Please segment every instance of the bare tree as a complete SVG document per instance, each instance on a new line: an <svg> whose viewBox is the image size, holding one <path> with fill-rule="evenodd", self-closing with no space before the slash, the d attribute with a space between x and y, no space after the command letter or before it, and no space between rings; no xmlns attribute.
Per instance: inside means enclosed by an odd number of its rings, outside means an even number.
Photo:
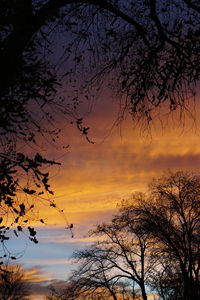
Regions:
<svg viewBox="0 0 200 300"><path fill-rule="evenodd" d="M136 286L137 290L141 293L142 299L147 300L146 285L150 273L154 265L154 259L149 259L148 254L150 254L151 242L146 233L143 234L135 229L132 220L127 218L125 223L120 214L109 223L100 225L92 233L93 235L101 237L101 240L88 249L75 253L74 256L81 264L78 270L71 276L76 278L76 283L86 289L106 288L114 300L118 299L117 294L119 291L119 284L122 280L131 287L132 285L132 299L136 298L136 292L134 286Z"/></svg>
<svg viewBox="0 0 200 300"><path fill-rule="evenodd" d="M174 279L178 287L176 280L183 282L182 299L188 300L191 299L199 300L200 292L200 258L199 260L200 246L199 232L200 226L200 177L181 172L174 173L176 174L171 173L160 179L154 180L150 186L150 192L147 197L144 195L139 198L137 204L124 208L124 216L128 213L133 216L133 218L137 217L138 221L137 229L143 232L149 233L155 244L154 250L154 254L157 258L165 261L164 268L160 270L165 273L164 279L168 278L169 284L168 268L165 267L170 261L170 266L176 266L176 268L172 267L171 272L176 271L171 281L172 285Z"/></svg>
<svg viewBox="0 0 200 300"><path fill-rule="evenodd" d="M130 199L123 201L120 207L119 213L113 218L111 222L97 226L90 234L100 238L99 241L83 251L77 251L74 256L79 264L78 268L71 276L70 281L73 282L72 289L79 292L79 295L92 292L99 289L106 289L114 300L118 299L119 287L120 280L127 283L129 287L133 286L132 298L136 297L135 290L139 291L143 299L147 299L147 287L157 291L161 299L166 300L199 300L200 290L200 240L199 236L200 224L200 177L195 175L182 172L172 173L170 172L161 178L153 180L147 193L135 193Z"/></svg>
<svg viewBox="0 0 200 300"><path fill-rule="evenodd" d="M105 242L105 259L110 261L110 267L114 269L118 269L119 275L118 273L119 278L126 278L131 280L132 284L136 283L139 288L141 289L142 299L147 300L146 289L146 282L148 278L150 271L154 264L153 260L150 262L148 259L148 254L151 247L151 242L146 234L137 231L134 226L134 220L126 218L126 224L122 220L121 215L118 215L113 219L111 224L104 224L97 227L97 230L94 231L94 234L98 236L104 236L108 239ZM100 242L100 247L102 247L102 242ZM120 275L120 269L123 272Z"/></svg>
<svg viewBox="0 0 200 300"><path fill-rule="evenodd" d="M29 283L25 281L23 270L21 266L17 265L3 265L5 266L1 266L0 273L0 298L3 300L27 300L29 299L30 291L30 287Z"/></svg>

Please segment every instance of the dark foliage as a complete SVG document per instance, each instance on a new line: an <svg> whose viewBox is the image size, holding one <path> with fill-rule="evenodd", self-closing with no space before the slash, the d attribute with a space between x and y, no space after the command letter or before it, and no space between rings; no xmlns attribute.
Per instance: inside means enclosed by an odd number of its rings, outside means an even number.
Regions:
<svg viewBox="0 0 200 300"><path fill-rule="evenodd" d="M59 84L67 85L69 99L65 100L71 108L76 108L80 101L84 101L96 93L99 88L108 85L123 96L125 108L134 116L146 116L147 120L151 119L153 110L166 102L171 110L187 105L187 101L195 94L195 86L199 79L200 66L199 61L199 19L200 7L197 1L177 0L158 1L154 0L142 1L105 0L101 1L92 0L78 1L73 0L69 1L59 0L39 1L13 0L8 2L3 0L0 7L1 25L0 57L1 61L1 90L2 112L6 111L9 116L18 115L17 122L26 120L31 111L26 106L32 98L42 109L54 100ZM10 118L0 118L7 128L13 128ZM54 44L59 44L57 52ZM56 102L60 102L57 97Z"/></svg>
<svg viewBox="0 0 200 300"><path fill-rule="evenodd" d="M36 238L36 231L30 225L24 232L24 228L29 224L29 220L34 218L34 213L35 201L40 201L43 194L53 194L53 193L48 182L49 173L43 170L44 165L53 165L58 163L53 161L49 161L44 158L38 153L32 158L30 158L21 153L12 152L0 154L1 163L0 178L0 209L1 213L0 224L1 222L0 231L0 241L4 246L4 242L9 239L12 231L16 237L22 232L29 237L30 240L36 243L38 242ZM5 253L2 259L10 254L6 247L3 247ZM50 206L55 205L52 200L48 200ZM44 223L44 219L40 219L40 223ZM11 259L15 259L15 256L11 256ZM36 215L34 219L37 219Z"/></svg>

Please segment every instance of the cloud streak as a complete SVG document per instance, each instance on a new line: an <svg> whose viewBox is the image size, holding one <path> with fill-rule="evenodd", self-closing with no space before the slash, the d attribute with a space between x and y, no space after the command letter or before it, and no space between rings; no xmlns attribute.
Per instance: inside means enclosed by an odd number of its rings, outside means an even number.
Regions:
<svg viewBox="0 0 200 300"><path fill-rule="evenodd" d="M119 129L111 130L112 123L110 119L117 116L117 108L107 104L105 101L98 104L93 113L83 121L91 127L90 138L96 141L94 145L87 142L72 126L67 133L63 132L63 138L66 144L70 143L70 148L66 150L49 149L49 156L60 158L63 167L55 167L51 176L52 187L55 191L54 199L59 209L63 209L65 213L61 213L47 205L37 204L41 216L50 227L40 227L39 234L39 245L34 245L34 250L29 256L31 265L40 264L48 270L49 278L56 277L63 280L70 268L71 263L70 256L74 250L83 248L93 242L93 238L85 238L88 229L103 221L108 221L116 211L116 206L122 199L127 198L134 192L145 190L149 181L154 177L159 177L166 169L177 170L186 170L198 172L200 163L200 146L199 131L189 130L191 121L187 120L185 129L179 126L179 122L174 118L174 122L167 122L164 130L155 122L151 132L141 133L141 127L135 126L134 130L131 121L127 118L122 125L122 135ZM74 238L72 239L69 231L64 228L73 223Z"/></svg>

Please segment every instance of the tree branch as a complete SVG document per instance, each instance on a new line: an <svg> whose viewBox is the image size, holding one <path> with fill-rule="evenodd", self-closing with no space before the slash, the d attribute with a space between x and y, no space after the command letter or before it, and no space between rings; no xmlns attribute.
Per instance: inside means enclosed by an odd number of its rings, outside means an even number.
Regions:
<svg viewBox="0 0 200 300"><path fill-rule="evenodd" d="M71 4L75 4L82 3L94 5L99 7L112 13L123 20L130 24L134 26L138 33L142 38L146 46L150 47L150 45L148 41L145 36L146 31L143 26L139 24L139 23L116 7L105 0L100 0L102 1L96 0L51 0L45 4L36 15L37 22L39 26L39 27L47 20L54 16L55 14L58 10L66 5Z"/></svg>

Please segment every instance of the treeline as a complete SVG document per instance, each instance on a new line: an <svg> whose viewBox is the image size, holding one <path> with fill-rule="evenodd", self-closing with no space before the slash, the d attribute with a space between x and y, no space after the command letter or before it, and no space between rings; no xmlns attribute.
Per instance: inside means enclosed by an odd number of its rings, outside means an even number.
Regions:
<svg viewBox="0 0 200 300"><path fill-rule="evenodd" d="M66 299L70 300L77 299L140 299L147 300L149 293L153 293L157 299L172 300L200 300L200 192L200 176L177 172L176 174L169 173L163 177L152 182L147 193L135 193L131 199L122 201L118 212L109 223L103 223L89 234L99 241L84 250L75 252L73 256L78 265L77 269L73 272L62 290L51 286L51 295L47 299Z"/></svg>

